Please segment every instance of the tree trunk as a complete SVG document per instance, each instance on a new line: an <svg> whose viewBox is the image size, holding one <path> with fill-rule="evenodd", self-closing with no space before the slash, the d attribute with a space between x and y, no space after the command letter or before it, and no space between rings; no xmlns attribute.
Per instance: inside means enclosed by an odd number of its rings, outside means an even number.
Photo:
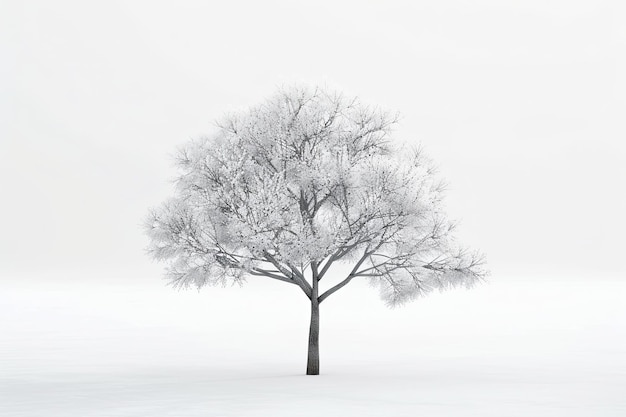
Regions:
<svg viewBox="0 0 626 417"><path fill-rule="evenodd" d="M311 315L308 348L307 375L319 375L319 303L316 296L311 302Z"/></svg>

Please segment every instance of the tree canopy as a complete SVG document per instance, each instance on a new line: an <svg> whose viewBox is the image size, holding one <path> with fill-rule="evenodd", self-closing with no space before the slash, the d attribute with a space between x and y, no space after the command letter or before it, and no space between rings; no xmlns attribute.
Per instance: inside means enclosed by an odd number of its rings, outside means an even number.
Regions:
<svg viewBox="0 0 626 417"><path fill-rule="evenodd" d="M422 151L393 140L391 135L397 116L324 89L292 88L281 91L257 107L222 118L213 134L192 141L182 148L176 160L180 172L174 196L152 212L146 226L150 241L149 250L153 257L168 262L167 276L173 285L183 287L243 282L247 276L263 276L296 285L309 297L321 302L354 279L363 277L379 288L383 299L390 305L400 304L428 291L460 285L469 286L484 276L482 256L458 245L453 238L454 223L447 219L442 206L443 186L429 160ZM350 264L351 272L336 285L318 295L316 285L338 262Z"/></svg>

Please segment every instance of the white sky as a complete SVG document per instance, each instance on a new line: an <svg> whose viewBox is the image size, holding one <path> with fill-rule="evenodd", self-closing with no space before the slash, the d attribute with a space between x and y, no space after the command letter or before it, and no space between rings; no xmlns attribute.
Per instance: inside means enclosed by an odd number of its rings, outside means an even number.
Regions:
<svg viewBox="0 0 626 417"><path fill-rule="evenodd" d="M512 275L549 274L619 277L624 273L626 146L626 9L621 1L498 0L409 2L389 1L322 1L298 3L292 1L104 2L41 2L4 0L0 8L0 277L62 275L66 271L152 274L161 270L144 256L145 239L139 226L149 207L158 204L170 193L169 181L175 174L168 155L190 138L209 132L221 114L258 103L282 85L298 82L326 85L404 115L397 137L422 143L449 184L448 205L451 216L461 219L460 240L487 253L493 279Z"/></svg>

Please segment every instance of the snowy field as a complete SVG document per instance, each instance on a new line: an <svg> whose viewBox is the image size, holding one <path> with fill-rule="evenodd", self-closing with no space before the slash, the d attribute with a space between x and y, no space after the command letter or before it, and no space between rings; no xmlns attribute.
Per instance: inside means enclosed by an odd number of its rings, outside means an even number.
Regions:
<svg viewBox="0 0 626 417"><path fill-rule="evenodd" d="M321 376L304 376L308 313L305 297L296 289L273 282L252 282L242 288L208 288L202 291L176 292L156 282L125 283L119 279L100 284L29 284L25 281L2 284L0 295L0 416L86 417L175 416L500 416L625 416L626 408L626 283L615 280L496 280L474 289L437 293L401 308L389 310L377 300L375 291L357 283L322 305Z"/></svg>

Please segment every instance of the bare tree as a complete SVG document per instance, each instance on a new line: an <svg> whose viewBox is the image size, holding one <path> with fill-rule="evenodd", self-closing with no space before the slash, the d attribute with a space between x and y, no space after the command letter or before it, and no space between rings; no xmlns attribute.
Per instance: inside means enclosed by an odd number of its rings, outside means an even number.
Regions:
<svg viewBox="0 0 626 417"><path fill-rule="evenodd" d="M442 184L436 178L431 164L419 150L393 143L389 135L397 117L342 96L318 89L294 88L280 92L262 104L246 112L225 117L212 136L193 141L181 150L176 162L182 173L177 180L176 195L152 213L145 227L151 240L149 251L155 259L168 261L167 278L177 287L212 285L243 281L249 275L266 277L298 286L310 301L311 311L307 375L319 375L319 305L354 279L365 278L379 288L383 299L390 305L401 304L433 289L472 284L484 275L481 256L458 247L450 236L453 226L441 210ZM320 283L338 262L350 263L351 271L325 290L320 291Z"/></svg>

